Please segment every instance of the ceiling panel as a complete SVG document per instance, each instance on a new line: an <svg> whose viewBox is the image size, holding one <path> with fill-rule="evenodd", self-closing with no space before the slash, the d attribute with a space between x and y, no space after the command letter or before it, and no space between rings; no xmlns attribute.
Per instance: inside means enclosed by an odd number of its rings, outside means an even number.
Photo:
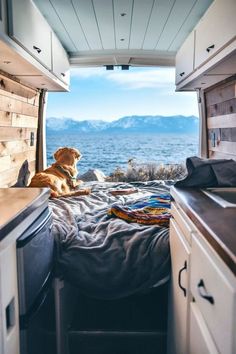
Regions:
<svg viewBox="0 0 236 354"><path fill-rule="evenodd" d="M194 24L198 23L200 19L212 2L212 0L198 0L195 4L186 20L183 24L181 28L172 41L169 46L168 50L173 51L177 51L187 37L190 32L192 31L193 25Z"/></svg>
<svg viewBox="0 0 236 354"><path fill-rule="evenodd" d="M129 47L131 49L141 49L143 44L143 40L144 40L147 28L149 23L152 10L154 4L154 0L144 0L146 1L138 0L134 0L133 13L131 20L131 31Z"/></svg>
<svg viewBox="0 0 236 354"><path fill-rule="evenodd" d="M116 45L117 49L128 49L130 34L131 24L132 12L134 1L135 0L114 0L114 19L115 27Z"/></svg>
<svg viewBox="0 0 236 354"><path fill-rule="evenodd" d="M170 13L175 0L156 0L154 4L152 12L146 34L143 44L142 48L146 50L152 50L156 47L157 41L160 37L166 22Z"/></svg>
<svg viewBox="0 0 236 354"><path fill-rule="evenodd" d="M59 17L53 7L51 3L47 0L35 0L35 3L39 8L42 13L46 19L51 25L51 26L54 30L54 31L60 39L63 46L68 52L77 50L75 45L71 39Z"/></svg>
<svg viewBox="0 0 236 354"><path fill-rule="evenodd" d="M90 48L93 50L97 50L102 49L102 44L99 31L98 28L97 20L95 14L93 5L92 0L72 0L72 3L77 16L85 34Z"/></svg>
<svg viewBox="0 0 236 354"><path fill-rule="evenodd" d="M74 8L70 0L49 0L60 18L77 49L77 51L82 50L90 50L89 45L78 18L74 10Z"/></svg>
<svg viewBox="0 0 236 354"><path fill-rule="evenodd" d="M113 5L113 1L109 0L93 0L93 3L97 20L98 24L99 31L102 39L102 45L104 49L112 49L116 48L115 38L114 27L114 18Z"/></svg>
<svg viewBox="0 0 236 354"><path fill-rule="evenodd" d="M92 58L96 55L96 60L107 57L116 63L125 63L131 58L134 51L140 51L137 59L147 64L149 59L151 64L151 58L157 62L159 57L164 64L166 54L170 55L169 63L174 57L176 52L212 2L214 0L34 0L37 5L59 38L73 60L73 63L82 56L82 62L86 58L92 62Z"/></svg>
<svg viewBox="0 0 236 354"><path fill-rule="evenodd" d="M197 0L176 0L173 7L171 12L164 27L163 31L160 37L157 42L156 47L157 50L168 50L169 47L176 35L179 31L185 20L189 14L192 8Z"/></svg>

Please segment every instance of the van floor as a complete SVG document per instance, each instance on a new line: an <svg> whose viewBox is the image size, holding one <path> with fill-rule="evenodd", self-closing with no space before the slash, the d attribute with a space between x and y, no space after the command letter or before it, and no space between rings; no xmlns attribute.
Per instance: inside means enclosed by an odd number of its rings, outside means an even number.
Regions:
<svg viewBox="0 0 236 354"><path fill-rule="evenodd" d="M145 294L129 296L129 297L117 300L101 300L89 298L81 294L79 295L73 318L72 324L69 330L69 340L70 354L155 354L166 354L166 348L167 317L168 291L168 283L152 290Z"/></svg>

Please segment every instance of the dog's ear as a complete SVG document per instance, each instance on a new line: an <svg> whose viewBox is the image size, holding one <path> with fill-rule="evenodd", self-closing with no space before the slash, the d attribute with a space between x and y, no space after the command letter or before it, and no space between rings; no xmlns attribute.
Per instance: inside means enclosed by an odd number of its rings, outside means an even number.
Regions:
<svg viewBox="0 0 236 354"><path fill-rule="evenodd" d="M73 149L73 152L76 159L80 159L82 156L79 150L77 149Z"/></svg>
<svg viewBox="0 0 236 354"><path fill-rule="evenodd" d="M63 146L62 148L61 146L60 148L58 148L54 154L54 157L56 161L57 161L61 154L64 150Z"/></svg>

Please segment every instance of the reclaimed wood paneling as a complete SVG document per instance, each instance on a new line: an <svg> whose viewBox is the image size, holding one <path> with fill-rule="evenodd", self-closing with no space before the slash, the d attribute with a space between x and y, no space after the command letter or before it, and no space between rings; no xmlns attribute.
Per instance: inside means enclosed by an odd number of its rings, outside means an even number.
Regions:
<svg viewBox="0 0 236 354"><path fill-rule="evenodd" d="M212 89L208 90L205 94L206 109L207 115L208 143L208 153L210 158L219 158L236 159L236 81L235 76L228 82L223 84L220 84Z"/></svg>
<svg viewBox="0 0 236 354"><path fill-rule="evenodd" d="M13 185L17 182L19 171L24 162L27 160L30 177L35 173L36 159L36 150L37 136L39 101L39 92L23 85L11 78L0 73L0 187L9 187Z"/></svg>
<svg viewBox="0 0 236 354"><path fill-rule="evenodd" d="M213 117L209 117L208 120L208 129L221 128L227 128L236 127L236 115L235 113L233 114L227 114L219 116Z"/></svg>
<svg viewBox="0 0 236 354"><path fill-rule="evenodd" d="M232 99L236 97L236 86L234 80L232 83L231 81L227 83L216 87L208 92L207 91L206 98L206 105L209 106L227 101Z"/></svg>

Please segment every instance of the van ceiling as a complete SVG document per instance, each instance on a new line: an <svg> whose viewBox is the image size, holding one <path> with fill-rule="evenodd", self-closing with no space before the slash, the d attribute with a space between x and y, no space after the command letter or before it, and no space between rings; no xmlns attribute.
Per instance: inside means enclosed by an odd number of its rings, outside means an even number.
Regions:
<svg viewBox="0 0 236 354"><path fill-rule="evenodd" d="M72 66L92 66L129 64L130 65L162 65L173 66L176 52L203 15L213 0L33 0L55 32L69 55Z"/></svg>

